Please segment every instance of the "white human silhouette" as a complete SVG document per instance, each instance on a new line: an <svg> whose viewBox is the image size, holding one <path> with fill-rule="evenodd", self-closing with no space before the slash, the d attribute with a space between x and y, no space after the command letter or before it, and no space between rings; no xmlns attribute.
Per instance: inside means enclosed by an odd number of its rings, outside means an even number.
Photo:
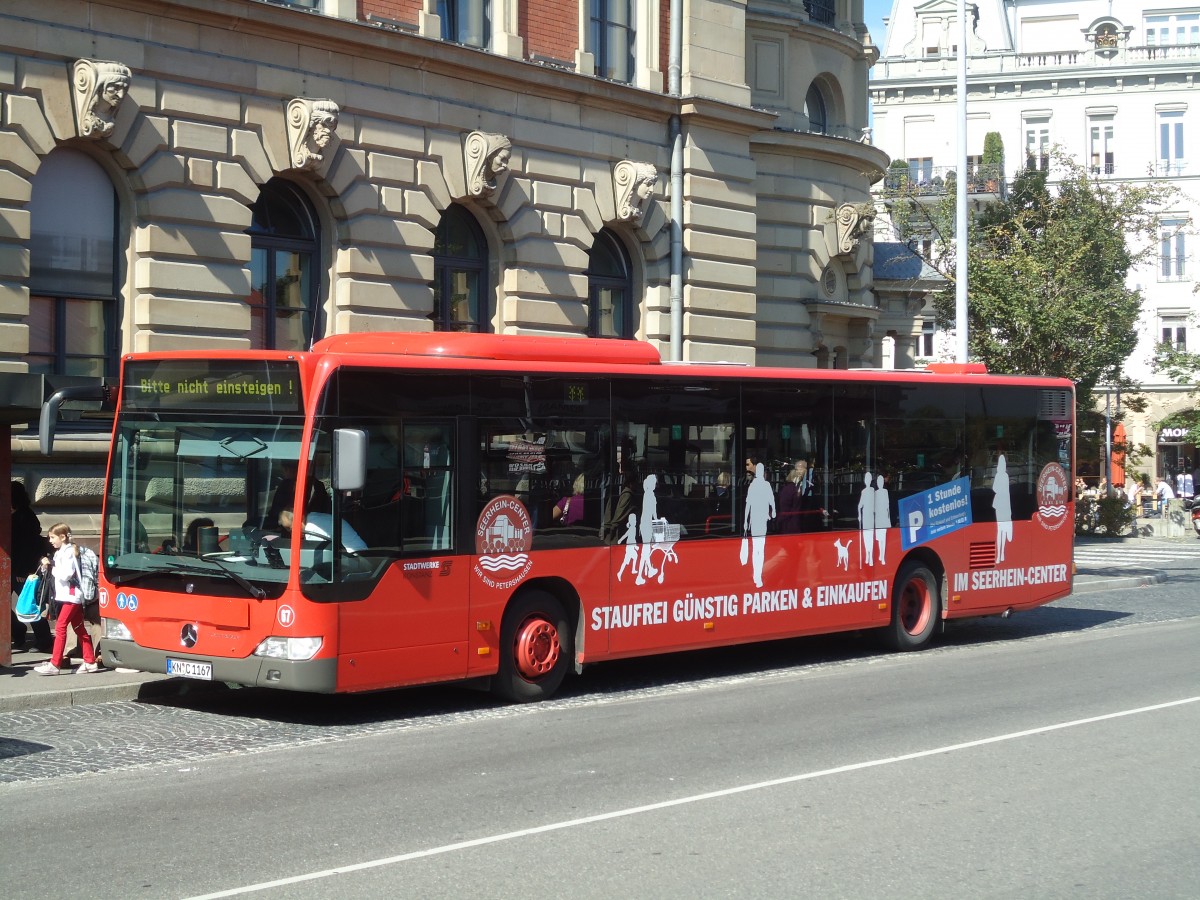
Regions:
<svg viewBox="0 0 1200 900"><path fill-rule="evenodd" d="M891 523L890 518L889 493L885 486L884 475L879 475L876 482L877 486L875 492L875 512L874 516L875 534L878 546L878 560L881 565L886 565L886 540Z"/></svg>
<svg viewBox="0 0 1200 900"><path fill-rule="evenodd" d="M992 487L994 492L993 507L995 511L997 524L996 553L996 563L1004 562L1006 543L1012 539L1013 531L1011 508L1011 500L1009 486L1009 477L1007 473L1005 456L1000 454L997 461L996 472Z"/></svg>
<svg viewBox="0 0 1200 900"><path fill-rule="evenodd" d="M653 532L653 524L657 516L657 505L655 491L657 480L656 475L650 474L644 479L643 486L644 490L642 512L639 525L639 530L641 541L641 557L637 571L637 577L635 583L639 585L644 584L647 576L652 577L658 573L651 563Z"/></svg>
<svg viewBox="0 0 1200 900"><path fill-rule="evenodd" d="M762 588L762 574L765 557L765 541L768 521L776 516L774 490L765 477L765 468L763 463L756 463L755 468L755 476L747 491L744 530L750 534L752 551L753 576L756 587Z"/></svg>
<svg viewBox="0 0 1200 900"><path fill-rule="evenodd" d="M875 511L875 489L872 485L872 475L868 470L864 476L864 485L857 508L859 524L862 538L860 552L860 565L873 565L873 549L875 541L874 529Z"/></svg>
<svg viewBox="0 0 1200 900"><path fill-rule="evenodd" d="M617 574L618 581L620 581L627 565L632 573L637 574L639 553L637 529L637 515L631 512L628 517L628 525L626 531L619 539L619 543L624 543L626 546L624 559Z"/></svg>

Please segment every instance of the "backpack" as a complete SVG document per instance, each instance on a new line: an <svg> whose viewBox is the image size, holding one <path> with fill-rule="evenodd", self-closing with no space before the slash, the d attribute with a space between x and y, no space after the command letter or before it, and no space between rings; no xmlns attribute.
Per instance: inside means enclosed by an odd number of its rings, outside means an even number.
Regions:
<svg viewBox="0 0 1200 900"><path fill-rule="evenodd" d="M88 547L81 545L77 545L78 550L79 580L79 586L84 606L90 605L98 599L97 584L99 562L96 553Z"/></svg>

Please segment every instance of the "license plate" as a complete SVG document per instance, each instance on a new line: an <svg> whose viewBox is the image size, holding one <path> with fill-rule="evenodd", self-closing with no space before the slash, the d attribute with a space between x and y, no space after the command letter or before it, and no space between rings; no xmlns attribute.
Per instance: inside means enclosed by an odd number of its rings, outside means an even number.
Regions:
<svg viewBox="0 0 1200 900"><path fill-rule="evenodd" d="M166 673L170 675L201 680L212 680L212 663L168 658L166 662Z"/></svg>

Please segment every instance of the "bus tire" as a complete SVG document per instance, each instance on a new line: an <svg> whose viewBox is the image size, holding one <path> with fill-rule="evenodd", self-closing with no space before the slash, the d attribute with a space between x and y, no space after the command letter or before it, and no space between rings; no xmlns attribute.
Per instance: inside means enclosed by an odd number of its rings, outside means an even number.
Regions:
<svg viewBox="0 0 1200 900"><path fill-rule="evenodd" d="M501 630L499 670L493 682L493 692L504 699L515 702L532 702L547 699L557 691L563 682L571 664L573 655L571 626L560 602L548 592L530 589L515 597L504 614Z"/></svg>
<svg viewBox="0 0 1200 900"><path fill-rule="evenodd" d="M928 645L934 633L941 609L938 581L933 572L921 562L913 560L901 566L893 589L891 623L884 631L885 641L890 648L897 651L911 651L921 649Z"/></svg>

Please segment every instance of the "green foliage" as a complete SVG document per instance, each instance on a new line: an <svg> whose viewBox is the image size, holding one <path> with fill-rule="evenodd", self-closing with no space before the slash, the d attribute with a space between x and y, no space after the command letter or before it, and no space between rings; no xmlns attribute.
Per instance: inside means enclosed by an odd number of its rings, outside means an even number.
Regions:
<svg viewBox="0 0 1200 900"><path fill-rule="evenodd" d="M973 224L969 246L969 337L971 354L995 372L1061 376L1075 381L1079 409L1091 408L1097 384L1128 386L1122 367L1138 343L1135 327L1143 297L1125 285L1128 271L1156 250L1156 210L1167 204L1175 190L1160 182L1137 184L1091 181L1084 168L1062 155L1055 157L1053 172L1024 171L1015 181L1007 199L990 206ZM953 284L934 300L941 327L953 327L955 291ZM942 274L953 281L953 266L941 265Z"/></svg>
<svg viewBox="0 0 1200 900"><path fill-rule="evenodd" d="M1117 537L1130 534L1136 519L1136 513L1124 497L1118 495L1099 499L1083 498L1076 501L1076 535L1099 535Z"/></svg>
<svg viewBox="0 0 1200 900"><path fill-rule="evenodd" d="M981 161L984 165L993 165L1002 166L1004 159L1004 152L1002 136L999 132L992 131L985 134L984 143Z"/></svg>
<svg viewBox="0 0 1200 900"><path fill-rule="evenodd" d="M956 176L952 171L947 172L944 184L931 191L913 183L906 160L896 159L891 162L885 181L884 198L897 238L905 242L927 238L933 242L934 268L945 251L945 241L953 235Z"/></svg>
<svg viewBox="0 0 1200 900"><path fill-rule="evenodd" d="M1172 413L1154 425L1156 431L1167 428L1183 428L1188 430L1188 436L1184 439L1186 443L1200 444L1200 412L1193 409ZM1180 377L1181 383L1189 383Z"/></svg>
<svg viewBox="0 0 1200 900"><path fill-rule="evenodd" d="M1200 386L1200 354L1177 348L1173 343L1162 343L1157 346L1153 366L1156 371L1162 373L1178 384L1193 386L1193 395ZM1186 427L1191 429L1200 437L1200 417L1191 411L1172 416L1160 423L1159 427Z"/></svg>

